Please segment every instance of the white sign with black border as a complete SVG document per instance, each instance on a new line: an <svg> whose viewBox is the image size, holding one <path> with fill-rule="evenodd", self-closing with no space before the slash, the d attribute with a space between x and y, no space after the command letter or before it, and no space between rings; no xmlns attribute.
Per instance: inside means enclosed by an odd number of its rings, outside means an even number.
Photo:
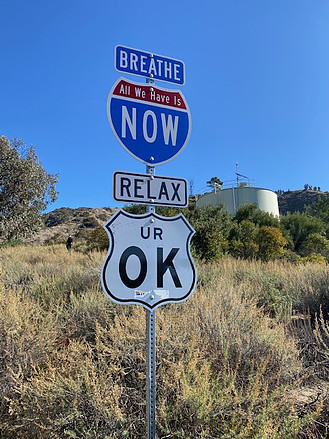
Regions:
<svg viewBox="0 0 329 439"><path fill-rule="evenodd" d="M181 207L187 207L188 203L188 189L187 180L180 178L162 176L147 174L125 172L123 171L115 171L113 175L113 197L116 201L132 203L170 206Z"/></svg>
<svg viewBox="0 0 329 439"><path fill-rule="evenodd" d="M104 226L109 238L109 247L107 256L102 268L101 276L103 289L108 297L113 301L120 304L139 304L149 310L155 309L160 305L185 301L191 295L195 288L197 279L196 269L190 251L190 240L195 232L184 216L180 214L174 217L164 217L154 213L134 215L119 209Z"/></svg>

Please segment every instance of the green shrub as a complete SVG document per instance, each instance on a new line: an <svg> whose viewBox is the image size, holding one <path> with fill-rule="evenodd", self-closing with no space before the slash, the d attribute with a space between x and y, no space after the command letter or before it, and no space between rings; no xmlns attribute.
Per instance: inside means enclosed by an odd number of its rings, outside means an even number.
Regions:
<svg viewBox="0 0 329 439"><path fill-rule="evenodd" d="M192 240L192 247L195 255L199 258L208 261L218 259L225 254L227 247L227 240L231 225L231 216L222 206L208 206L199 208L187 214L187 219L194 228L196 232Z"/></svg>
<svg viewBox="0 0 329 439"><path fill-rule="evenodd" d="M300 258L300 262L305 263L309 263L307 262L319 264L324 264L327 262L326 257L320 254L312 253L307 256L303 257Z"/></svg>
<svg viewBox="0 0 329 439"><path fill-rule="evenodd" d="M107 250L109 246L109 241L108 236L105 230L100 226L99 226L93 230L89 235L87 241L87 246L88 250L96 250L100 251Z"/></svg>
<svg viewBox="0 0 329 439"><path fill-rule="evenodd" d="M284 247L287 242L282 233L278 228L269 226L262 226L257 230L255 240L258 245L258 251L257 256L263 261L267 261L272 260L277 258L283 254Z"/></svg>

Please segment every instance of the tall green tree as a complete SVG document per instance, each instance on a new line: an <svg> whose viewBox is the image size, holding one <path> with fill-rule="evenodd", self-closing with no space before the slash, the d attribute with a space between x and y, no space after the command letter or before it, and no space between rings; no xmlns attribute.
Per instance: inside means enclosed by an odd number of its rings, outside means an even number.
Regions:
<svg viewBox="0 0 329 439"><path fill-rule="evenodd" d="M251 259L257 257L258 250L258 246L256 242L255 243L255 238L257 231L256 225L251 221L247 219L245 219L240 222L234 224L229 235L230 241L229 245L230 253L232 256L245 259Z"/></svg>
<svg viewBox="0 0 329 439"><path fill-rule="evenodd" d="M235 215L234 219L238 224L245 220L250 221L256 225L260 226L266 226L279 227L280 223L279 219L271 214L267 212L258 209L257 205L254 203L245 203L244 205L240 206Z"/></svg>
<svg viewBox="0 0 329 439"><path fill-rule="evenodd" d="M257 230L256 237L256 241L258 245L258 258L263 261L267 261L275 259L282 255L285 246L287 242L280 229L276 227L268 226L262 226Z"/></svg>
<svg viewBox="0 0 329 439"><path fill-rule="evenodd" d="M321 219L316 217L312 217L307 214L297 212L292 214L288 214L282 217L280 222L281 228L283 232L287 231L288 242L290 249L298 253L309 235L316 233L322 235L325 230L325 223Z"/></svg>
<svg viewBox="0 0 329 439"><path fill-rule="evenodd" d="M186 218L194 228L196 232L192 240L192 247L196 256L205 260L215 260L219 258L227 252L228 244L228 236L232 226L231 215L225 210L222 204L218 206L207 206L198 208L191 212L186 212Z"/></svg>
<svg viewBox="0 0 329 439"><path fill-rule="evenodd" d="M321 219L324 223L325 224L325 228L326 236L329 237L329 194L325 194L327 195L321 198L320 198L310 206L306 206L306 213L310 216Z"/></svg>
<svg viewBox="0 0 329 439"><path fill-rule="evenodd" d="M6 243L12 240L28 237L39 228L42 223L41 213L46 208L48 204L56 200L57 194L55 186L58 180L58 176L47 173L40 162L33 147L27 147L22 140L17 139L9 140L4 136L0 136L0 243Z"/></svg>
<svg viewBox="0 0 329 439"><path fill-rule="evenodd" d="M318 233L313 233L308 236L301 247L301 252L303 256L309 256L313 254L315 254L323 256L327 258L328 260L329 256L329 240L324 236Z"/></svg>

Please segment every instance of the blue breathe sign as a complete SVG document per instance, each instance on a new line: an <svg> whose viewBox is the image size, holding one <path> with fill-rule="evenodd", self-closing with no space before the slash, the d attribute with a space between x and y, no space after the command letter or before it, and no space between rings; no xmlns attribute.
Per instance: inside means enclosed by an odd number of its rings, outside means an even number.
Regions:
<svg viewBox="0 0 329 439"><path fill-rule="evenodd" d="M118 71L157 80L173 83L177 85L184 85L185 81L185 66L182 61L128 47L118 45L115 48L115 67Z"/></svg>

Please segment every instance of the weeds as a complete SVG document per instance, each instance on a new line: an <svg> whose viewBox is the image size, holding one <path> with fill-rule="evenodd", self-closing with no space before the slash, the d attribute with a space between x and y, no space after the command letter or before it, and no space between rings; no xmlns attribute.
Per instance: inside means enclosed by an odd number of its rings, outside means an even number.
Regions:
<svg viewBox="0 0 329 439"><path fill-rule="evenodd" d="M295 338L293 334L307 334L310 352L316 352L322 362L321 367L326 366L329 357L328 328L325 311L319 315L320 305L328 298L328 267L252 262L224 259L214 264L198 263L199 282L197 290L188 301L178 305L166 305L157 310L157 433L159 438L293 439L325 437L327 402L323 394L318 402L299 408L291 395L306 383L305 373L310 372L310 365L304 361L302 341ZM109 301L100 288L100 268L106 253L97 252L86 254L70 251L59 245L39 248L20 247L0 249L0 435L2 439L103 439L140 438L145 436L145 375L146 369L145 310L138 306L118 306ZM291 323L291 316L309 308L316 316L303 329ZM325 381L325 374L317 376Z"/></svg>

